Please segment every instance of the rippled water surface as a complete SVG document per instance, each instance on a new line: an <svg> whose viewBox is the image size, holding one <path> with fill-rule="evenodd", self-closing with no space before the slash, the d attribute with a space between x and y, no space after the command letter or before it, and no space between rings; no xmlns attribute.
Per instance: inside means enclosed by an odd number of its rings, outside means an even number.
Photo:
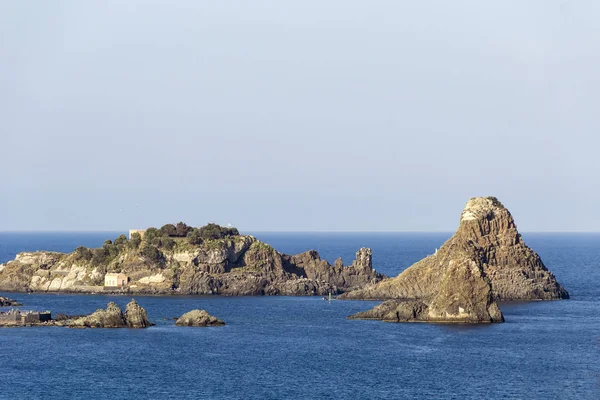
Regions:
<svg viewBox="0 0 600 400"><path fill-rule="evenodd" d="M565 301L501 304L507 323L476 326L460 326L425 324L393 324L374 321L350 321L344 317L371 307L378 302L352 301L327 302L315 297L136 297L156 326L143 330L116 329L75 330L63 328L0 328L0 398L13 399L136 399L159 398L188 399L399 399L403 398L510 399L600 399L600 234L524 234L526 242L539 253L573 298ZM393 276L441 245L451 234L359 234L259 233L255 235L283 252L295 253L313 248L331 262L339 255L350 264L356 250L362 246L373 247L375 269ZM115 238L119 233L0 233L0 263L12 259L17 252L41 249L69 252L79 245L100 246L106 238ZM91 312L113 300L124 307L129 297L4 293L30 307L72 314ZM203 308L229 323L224 328L175 328L172 318L194 308Z"/></svg>

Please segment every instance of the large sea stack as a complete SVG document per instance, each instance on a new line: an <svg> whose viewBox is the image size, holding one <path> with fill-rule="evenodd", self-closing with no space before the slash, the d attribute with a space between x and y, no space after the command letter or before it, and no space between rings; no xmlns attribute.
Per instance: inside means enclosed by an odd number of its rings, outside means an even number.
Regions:
<svg viewBox="0 0 600 400"><path fill-rule="evenodd" d="M452 265L469 261L478 267L484 277L490 281L494 298L499 301L522 300L546 300L565 299L569 297L568 293L556 280L553 274L547 269L538 255L525 244L515 225L512 215L495 197L470 199L462 213L459 227L455 234L435 253L416 263L394 278L386 279L379 283L360 290L349 292L339 297L346 299L419 299L428 298L439 292L446 276L444 272Z"/></svg>
<svg viewBox="0 0 600 400"><path fill-rule="evenodd" d="M393 299L369 311L357 314L351 318L380 319L388 321L488 322L499 322L504 320L495 301L522 300L548 300L568 298L568 293L556 280L553 274L547 270L539 256L524 243L508 210L494 197L470 199L463 211L458 231L436 252L411 266L399 275L363 289L340 295L341 299Z"/></svg>

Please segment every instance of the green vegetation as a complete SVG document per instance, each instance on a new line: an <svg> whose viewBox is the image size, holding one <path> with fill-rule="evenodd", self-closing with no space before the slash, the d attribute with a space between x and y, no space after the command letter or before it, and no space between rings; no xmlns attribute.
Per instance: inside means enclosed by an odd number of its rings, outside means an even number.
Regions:
<svg viewBox="0 0 600 400"><path fill-rule="evenodd" d="M170 236L172 237L177 236L177 233L176 226L172 224L167 224L160 228L160 231L162 235Z"/></svg>
<svg viewBox="0 0 600 400"><path fill-rule="evenodd" d="M167 224L160 228L160 234L164 236L175 237L186 237L191 230L195 228L189 226L182 222L180 222L175 225L173 224Z"/></svg>
<svg viewBox="0 0 600 400"><path fill-rule="evenodd" d="M158 229L154 227L147 228L144 234L144 241L151 243L156 239L161 237L162 235Z"/></svg>
<svg viewBox="0 0 600 400"><path fill-rule="evenodd" d="M271 246L265 243L258 241L255 242L251 244L250 250L257 252L265 252L273 254L276 250Z"/></svg>
<svg viewBox="0 0 600 400"><path fill-rule="evenodd" d="M191 244L201 244L205 240L217 240L240 235L238 230L235 228L223 227L214 223L210 223L200 228L194 228L187 234L188 242Z"/></svg>
<svg viewBox="0 0 600 400"><path fill-rule="evenodd" d="M129 242L129 247L132 249L138 249L142 241L141 235L138 233L133 233L130 241Z"/></svg>
<svg viewBox="0 0 600 400"><path fill-rule="evenodd" d="M126 236L122 234L123 235L121 235L115 239L114 244L118 246L123 246L127 245L128 240ZM139 234L138 235L139 237Z"/></svg>
<svg viewBox="0 0 600 400"><path fill-rule="evenodd" d="M162 252L155 247L151 245L148 242L141 247L140 254L145 257L148 261L160 263L164 262L164 256Z"/></svg>
<svg viewBox="0 0 600 400"><path fill-rule="evenodd" d="M199 229L191 229L193 230L189 232L187 236L187 240L189 244L196 245L202 244L203 240Z"/></svg>
<svg viewBox="0 0 600 400"><path fill-rule="evenodd" d="M121 235L113 241L107 239L101 248L91 249L79 246L74 252L74 260L91 263L94 267L103 267L108 268L110 263L112 269L119 268L120 261L112 263L123 255L128 256L137 255L142 257L148 262L160 265L161 269L165 267L167 260L166 252L189 250L189 246L205 245L209 248L217 248L224 245L223 239L231 238L240 235L236 228L224 227L211 223L199 228L191 227L182 222L175 224L166 224L159 229L152 227L146 230L143 237L138 233L133 233L130 241L125 235Z"/></svg>
<svg viewBox="0 0 600 400"><path fill-rule="evenodd" d="M176 226L176 235L179 237L186 237L190 230L191 231L193 228L189 226L182 222L179 222Z"/></svg>
<svg viewBox="0 0 600 400"><path fill-rule="evenodd" d="M81 246L80 246L75 249L75 260L80 261L89 261L91 260L93 255L91 250L85 247Z"/></svg>

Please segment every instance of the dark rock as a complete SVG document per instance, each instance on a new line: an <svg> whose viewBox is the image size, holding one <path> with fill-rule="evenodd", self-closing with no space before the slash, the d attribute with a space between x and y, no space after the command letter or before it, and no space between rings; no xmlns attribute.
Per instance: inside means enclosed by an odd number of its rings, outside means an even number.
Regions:
<svg viewBox="0 0 600 400"><path fill-rule="evenodd" d="M0 296L0 307L6 307L21 306L23 305L15 300L5 297Z"/></svg>

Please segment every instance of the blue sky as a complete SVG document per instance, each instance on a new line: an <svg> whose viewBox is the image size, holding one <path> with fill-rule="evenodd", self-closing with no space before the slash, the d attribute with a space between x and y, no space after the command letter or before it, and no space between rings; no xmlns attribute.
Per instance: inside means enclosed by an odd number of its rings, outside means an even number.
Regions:
<svg viewBox="0 0 600 400"><path fill-rule="evenodd" d="M198 226L210 221L238 226L241 230L392 231L450 231L456 228L462 208L470 197L495 195L510 209L522 231L598 231L600 226L598 176L600 65L600 3L593 1L337 1L126 1L53 1L29 6L23 2L0 2L0 230L94 230L154 226L181 220Z"/></svg>

